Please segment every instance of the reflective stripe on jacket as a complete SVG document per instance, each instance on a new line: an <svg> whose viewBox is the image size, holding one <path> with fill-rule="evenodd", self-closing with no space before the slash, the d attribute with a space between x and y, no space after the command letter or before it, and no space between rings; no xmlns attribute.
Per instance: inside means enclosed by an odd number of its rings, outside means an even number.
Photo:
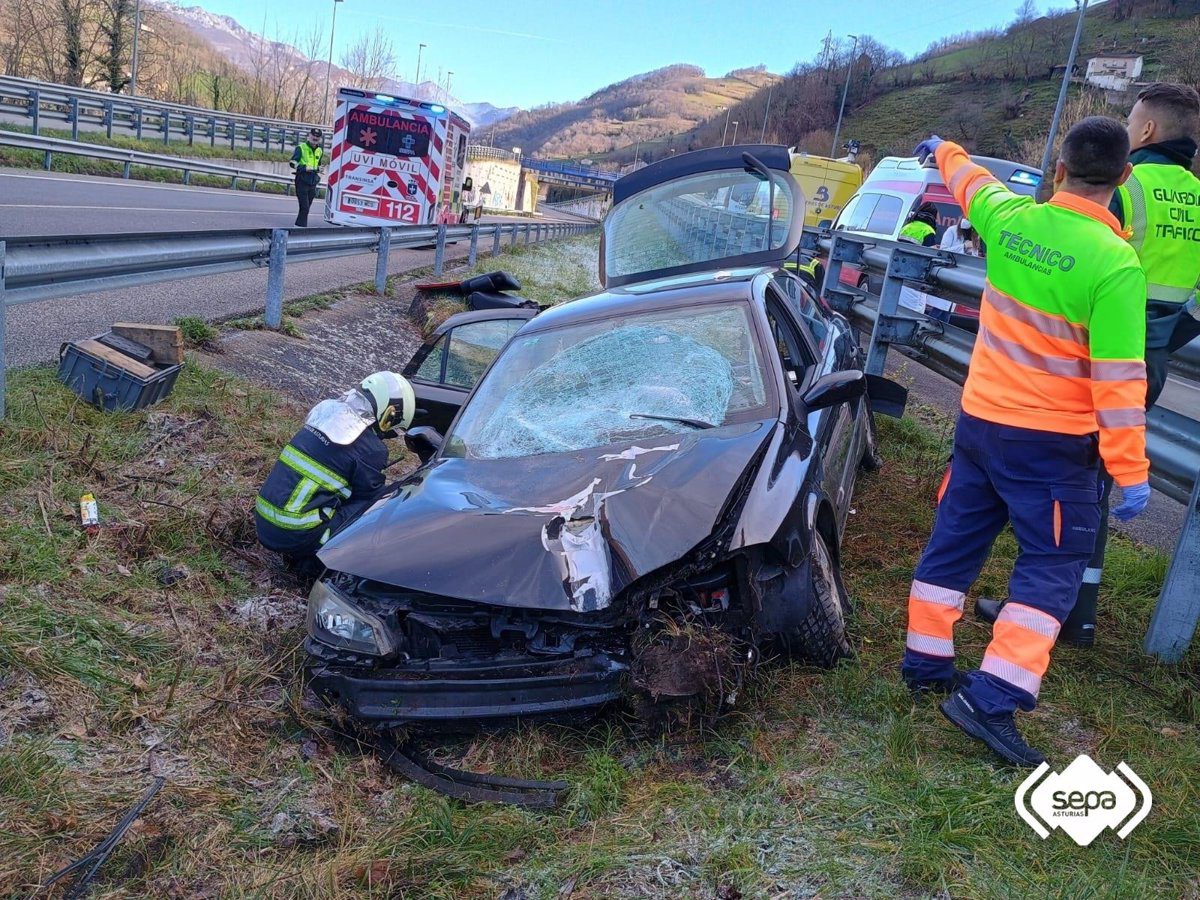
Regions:
<svg viewBox="0 0 1200 900"><path fill-rule="evenodd" d="M1147 299L1175 303L1185 302L1200 286L1200 179L1180 165L1169 163L1136 163L1130 177L1117 193L1126 225L1131 231L1130 241L1140 260L1147 279Z"/></svg>
<svg viewBox="0 0 1200 900"><path fill-rule="evenodd" d="M297 179L313 185L317 184L320 178L319 167L323 158L323 147L312 148L307 142L301 142L294 150L292 161L303 167L306 171L297 170L296 175Z"/></svg>
<svg viewBox="0 0 1200 900"><path fill-rule="evenodd" d="M1111 212L1083 198L1060 191L1046 205L1009 191L983 167L973 163L961 147L947 140L935 153L943 178L989 249L979 331L963 393L962 408L972 415L995 423L1064 434L1099 433L1101 455L1110 474L1124 487L1147 480L1149 466L1145 453L1145 275Z"/></svg>

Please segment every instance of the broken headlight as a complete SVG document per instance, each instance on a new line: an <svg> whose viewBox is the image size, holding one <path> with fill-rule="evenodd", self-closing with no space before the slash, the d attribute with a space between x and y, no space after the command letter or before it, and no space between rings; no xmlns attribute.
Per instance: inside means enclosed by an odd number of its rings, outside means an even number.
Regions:
<svg viewBox="0 0 1200 900"><path fill-rule="evenodd" d="M395 644L390 632L379 617L360 608L336 588L324 580L318 580L311 589L308 605L308 630L312 638L333 647L369 655L386 656L393 651Z"/></svg>

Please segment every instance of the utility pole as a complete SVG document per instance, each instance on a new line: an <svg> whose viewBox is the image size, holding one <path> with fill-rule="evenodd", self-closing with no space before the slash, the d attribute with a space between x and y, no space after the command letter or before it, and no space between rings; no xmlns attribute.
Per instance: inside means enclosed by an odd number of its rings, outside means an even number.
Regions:
<svg viewBox="0 0 1200 900"><path fill-rule="evenodd" d="M131 61L131 72L129 90L130 96L136 96L137 92L138 64L139 35L141 26L140 21L140 0L136 0L135 7Z"/></svg>
<svg viewBox="0 0 1200 900"><path fill-rule="evenodd" d="M773 91L773 83L769 89L761 135L760 136L760 143L765 143L765 139L769 116Z"/></svg>
<svg viewBox="0 0 1200 900"><path fill-rule="evenodd" d="M419 43L418 48L418 53L415 78L415 85L419 87L421 80L420 76L421 74L421 62L423 49L425 49L427 45L424 43Z"/></svg>
<svg viewBox="0 0 1200 900"><path fill-rule="evenodd" d="M332 60L334 48L334 37L336 25L336 18L337 4L344 0L333 0L333 13L331 25L331 30L329 54L327 61L327 66L325 84L325 96L322 111L323 116L329 114L330 87Z"/></svg>
<svg viewBox="0 0 1200 900"><path fill-rule="evenodd" d="M726 138L728 134L728 129L730 120L731 108L725 107L727 113L725 125L723 133L722 142L722 147L726 146Z"/></svg>
<svg viewBox="0 0 1200 900"><path fill-rule="evenodd" d="M854 41L847 67L847 73L836 125L833 140L833 146L830 153L831 158L836 158L840 133L844 111L849 85L854 64L858 38L854 35L848 35Z"/></svg>
<svg viewBox="0 0 1200 900"><path fill-rule="evenodd" d="M1047 170L1050 164L1054 145L1068 91L1069 84L1083 29L1088 0L1076 0L1078 11L1078 17L1072 45L1070 50L1048 136L1041 164L1043 178L1047 177Z"/></svg>

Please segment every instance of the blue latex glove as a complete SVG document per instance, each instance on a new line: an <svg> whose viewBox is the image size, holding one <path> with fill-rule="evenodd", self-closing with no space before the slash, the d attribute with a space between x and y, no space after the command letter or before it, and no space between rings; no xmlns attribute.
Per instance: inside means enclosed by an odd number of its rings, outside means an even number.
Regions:
<svg viewBox="0 0 1200 900"><path fill-rule="evenodd" d="M935 134L918 144L914 151L914 156L918 157L919 161L923 164L929 155L933 154L936 150L944 141L940 137Z"/></svg>
<svg viewBox="0 0 1200 900"><path fill-rule="evenodd" d="M1147 505L1151 494L1151 490L1148 481L1131 486L1122 488L1122 502L1112 509L1112 514L1119 520L1123 522L1129 521L1141 513Z"/></svg>

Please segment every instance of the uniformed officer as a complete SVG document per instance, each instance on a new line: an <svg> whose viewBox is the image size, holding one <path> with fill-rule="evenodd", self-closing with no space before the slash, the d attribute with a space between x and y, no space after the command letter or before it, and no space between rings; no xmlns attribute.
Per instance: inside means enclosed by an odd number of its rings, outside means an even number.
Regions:
<svg viewBox="0 0 1200 900"><path fill-rule="evenodd" d="M1057 192L1045 205L1010 191L955 144L934 138L918 147L918 154L934 153L943 178L989 248L979 330L963 394L950 467L940 497L933 533L916 569L908 600L908 629L902 673L911 690L949 692L940 709L953 724L1013 764L1037 766L1045 757L1025 742L1013 721L1016 709L1033 710L1062 621L1071 610L1094 545L1099 521L1099 459L1123 489L1122 514L1140 512L1149 498L1149 463L1145 454L1145 279L1136 254L1107 208L1115 188L1128 177L1129 139L1118 121L1092 116L1069 130L1054 175ZM976 579L999 532L1011 522L1020 550L1009 584L1010 601L1002 608L980 668L962 675L954 667L953 625L961 617L965 593Z"/></svg>
<svg viewBox="0 0 1200 900"><path fill-rule="evenodd" d="M1155 83L1142 90L1127 120L1133 171L1114 196L1110 209L1130 235L1129 239L1140 260L1147 279L1146 326L1147 410L1154 405L1166 383L1169 356L1200 335L1200 315L1195 294L1200 283L1200 180L1191 171L1200 135L1200 97L1194 89L1178 84ZM1095 549L1085 575L1077 603L1063 626L1059 642L1086 649L1095 643L1097 601L1108 534L1107 492ZM995 621L1002 604L982 597L976 603L977 616L985 622Z"/></svg>
<svg viewBox="0 0 1200 900"><path fill-rule="evenodd" d="M415 411L415 395L408 381L396 373L384 371L371 374L357 387L334 399L323 401L311 410L304 425L283 449L255 501L256 527L259 542L269 549L285 555L293 564L304 564L333 535L373 504L384 491L388 451L382 439L396 436L410 424Z"/></svg>
<svg viewBox="0 0 1200 900"><path fill-rule="evenodd" d="M323 163L322 132L314 127L309 132L305 141L297 145L289 162L289 166L295 171L295 187L299 208L295 224L299 227L307 227L309 210L315 198L320 179L320 167Z"/></svg>
<svg viewBox="0 0 1200 900"><path fill-rule="evenodd" d="M935 247L936 242L937 207L931 202L926 201L922 203L910 217L899 233L898 240L902 242L914 243L926 247Z"/></svg>

